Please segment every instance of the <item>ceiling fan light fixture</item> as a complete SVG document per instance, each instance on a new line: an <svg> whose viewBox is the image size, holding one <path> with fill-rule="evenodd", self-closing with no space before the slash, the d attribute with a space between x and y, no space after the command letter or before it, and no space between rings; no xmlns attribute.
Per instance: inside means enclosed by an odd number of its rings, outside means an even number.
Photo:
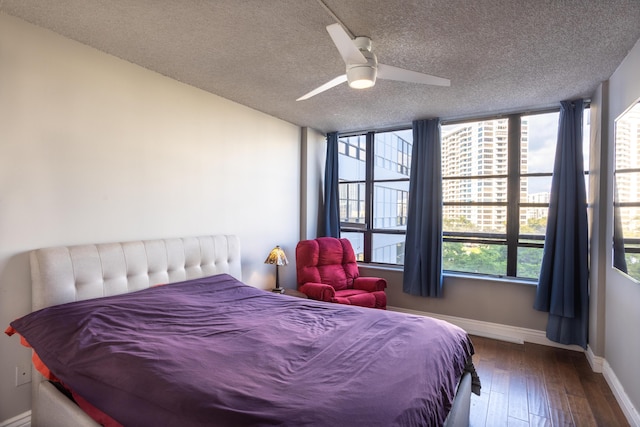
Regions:
<svg viewBox="0 0 640 427"><path fill-rule="evenodd" d="M368 65L362 66L356 66L352 67L347 70L347 78L348 84L351 88L358 89L364 89L372 87L375 84L377 71L375 67L372 67Z"/></svg>

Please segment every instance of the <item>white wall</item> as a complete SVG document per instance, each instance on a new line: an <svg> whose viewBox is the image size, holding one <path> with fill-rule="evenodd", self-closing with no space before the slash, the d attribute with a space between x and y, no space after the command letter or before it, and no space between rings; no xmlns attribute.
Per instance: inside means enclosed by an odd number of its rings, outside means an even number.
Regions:
<svg viewBox="0 0 640 427"><path fill-rule="evenodd" d="M606 280L605 331L606 335L605 352L605 359L628 397L638 425L640 421L637 411L640 407L640 285L611 267L612 226L608 226L606 239L608 259ZM640 97L640 40L632 50L609 80L609 103L608 130L609 170L613 170L614 130L615 119ZM612 224L612 204L609 204L608 217L608 224ZM612 189L612 177L610 173L608 182L609 194L613 194Z"/></svg>
<svg viewBox="0 0 640 427"><path fill-rule="evenodd" d="M10 321L30 311L30 281L27 251L44 246L223 233L239 234L243 252L243 279L250 284L262 288L272 288L276 270L262 262L276 243L292 254L299 236L300 177L300 128L293 125L175 81L0 13L0 329L4 330ZM18 338L0 338L0 422L30 409L30 385L14 387L15 365L30 362L30 352L20 346ZM295 268L281 269L284 285L294 286Z"/></svg>

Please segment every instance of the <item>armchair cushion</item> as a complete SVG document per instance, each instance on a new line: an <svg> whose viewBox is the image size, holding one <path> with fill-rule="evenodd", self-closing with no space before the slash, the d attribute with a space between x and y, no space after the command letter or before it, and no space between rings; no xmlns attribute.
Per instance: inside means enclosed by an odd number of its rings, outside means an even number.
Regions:
<svg viewBox="0 0 640 427"><path fill-rule="evenodd" d="M329 285L321 283L308 282L298 288L299 291L307 295L309 298L321 301L332 302L335 296L335 289Z"/></svg>
<svg viewBox="0 0 640 427"><path fill-rule="evenodd" d="M351 289L346 290L336 291L336 295L333 302L338 302L338 303L354 305L365 307L374 308L376 307L376 299L374 294L366 291Z"/></svg>
<svg viewBox="0 0 640 427"><path fill-rule="evenodd" d="M310 282L330 284L336 290L352 288L354 278L358 277L359 273L354 252L348 240L324 237L316 239L299 242L296 251L296 257L298 284Z"/></svg>
<svg viewBox="0 0 640 427"><path fill-rule="evenodd" d="M355 289L365 290L369 292L382 291L386 288L387 284L385 279L380 278L376 277L359 277L354 280L353 287Z"/></svg>

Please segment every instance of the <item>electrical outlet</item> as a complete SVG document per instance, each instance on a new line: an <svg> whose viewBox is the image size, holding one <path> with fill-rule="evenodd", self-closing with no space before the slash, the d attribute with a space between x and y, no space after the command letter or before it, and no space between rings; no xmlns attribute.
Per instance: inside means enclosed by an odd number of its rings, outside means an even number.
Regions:
<svg viewBox="0 0 640 427"><path fill-rule="evenodd" d="M15 367L16 376L15 381L16 387L31 382L32 378L31 377L31 368L27 365L22 364Z"/></svg>

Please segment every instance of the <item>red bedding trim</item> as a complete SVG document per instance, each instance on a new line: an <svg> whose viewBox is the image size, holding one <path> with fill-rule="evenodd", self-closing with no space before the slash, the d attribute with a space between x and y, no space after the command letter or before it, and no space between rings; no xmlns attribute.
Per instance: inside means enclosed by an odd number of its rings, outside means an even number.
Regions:
<svg viewBox="0 0 640 427"><path fill-rule="evenodd" d="M101 425L105 427L123 427L123 425L118 422L108 415L99 409L94 406L72 390L67 387L64 387L72 394L73 398L80 408L95 421Z"/></svg>
<svg viewBox="0 0 640 427"><path fill-rule="evenodd" d="M95 421L105 427L122 427L124 426L94 406L72 390L65 386L48 368L42 361L35 351L32 352L32 362L35 368L48 380L56 382L69 391L78 406ZM5 334L9 336L16 334L20 337L20 341L22 345L33 350L32 346L10 325L5 331ZM160 284L156 286L161 286Z"/></svg>
<svg viewBox="0 0 640 427"><path fill-rule="evenodd" d="M42 361L34 350L32 353L32 362L35 368L48 380L60 382L59 380L49 369ZM17 332L11 325L5 330L5 334L9 336L16 334L20 337L20 341L22 345L33 350L32 346L26 341L26 339L19 334Z"/></svg>

